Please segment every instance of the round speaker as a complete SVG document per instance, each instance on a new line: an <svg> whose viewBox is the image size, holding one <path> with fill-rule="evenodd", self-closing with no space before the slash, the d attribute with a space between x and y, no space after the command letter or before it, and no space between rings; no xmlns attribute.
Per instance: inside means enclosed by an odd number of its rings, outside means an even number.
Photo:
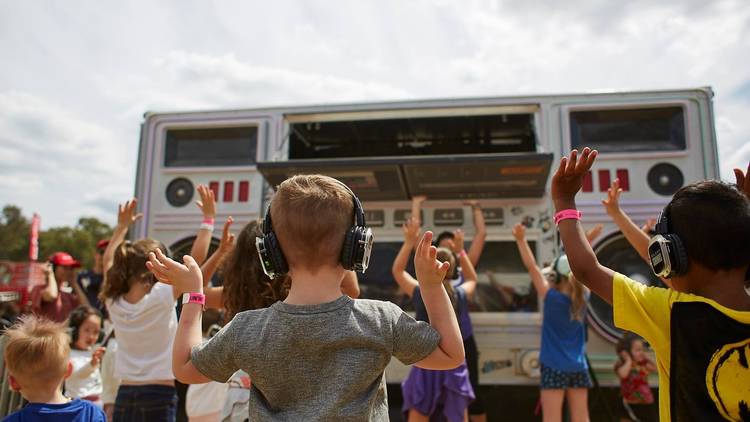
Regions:
<svg viewBox="0 0 750 422"><path fill-rule="evenodd" d="M166 198L169 204L175 207L181 207L187 205L193 199L194 189L192 182L185 178L178 178L171 181L166 188Z"/></svg>
<svg viewBox="0 0 750 422"><path fill-rule="evenodd" d="M661 280L654 276L649 266L632 247L622 234L619 232L606 238L596 246L595 251L601 264L634 280L650 286L665 287ZM614 343L622 337L622 331L614 325L612 306L596 295L592 294L589 301L588 312L589 321L594 329L605 338Z"/></svg>
<svg viewBox="0 0 750 422"><path fill-rule="evenodd" d="M647 181L650 188L659 195L670 196L672 195L683 186L684 181L684 177L681 171L675 165L668 163L658 163L651 168L647 175Z"/></svg>

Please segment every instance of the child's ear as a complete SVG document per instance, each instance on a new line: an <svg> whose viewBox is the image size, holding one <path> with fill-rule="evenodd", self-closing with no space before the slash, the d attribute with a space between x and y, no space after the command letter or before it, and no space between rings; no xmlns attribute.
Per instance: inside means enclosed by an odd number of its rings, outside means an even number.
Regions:
<svg viewBox="0 0 750 422"><path fill-rule="evenodd" d="M67 379L70 377L73 371L73 366L71 361L70 360L67 364L67 367L64 378Z"/></svg>
<svg viewBox="0 0 750 422"><path fill-rule="evenodd" d="M17 381L12 375L8 374L8 379L9 385L11 389L12 390L17 392L21 390L21 386L19 385Z"/></svg>

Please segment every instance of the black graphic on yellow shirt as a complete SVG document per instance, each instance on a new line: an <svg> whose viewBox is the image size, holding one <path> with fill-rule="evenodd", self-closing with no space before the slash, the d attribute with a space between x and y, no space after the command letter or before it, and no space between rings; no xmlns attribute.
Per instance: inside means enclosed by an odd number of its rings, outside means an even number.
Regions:
<svg viewBox="0 0 750 422"><path fill-rule="evenodd" d="M750 381L748 361L750 357L750 339L726 345L712 356L706 375L706 384L710 397L717 405L719 411L727 420L750 420Z"/></svg>
<svg viewBox="0 0 750 422"><path fill-rule="evenodd" d="M750 421L750 324L739 323L705 302L675 302L672 307L671 322L670 406L673 421Z"/></svg>

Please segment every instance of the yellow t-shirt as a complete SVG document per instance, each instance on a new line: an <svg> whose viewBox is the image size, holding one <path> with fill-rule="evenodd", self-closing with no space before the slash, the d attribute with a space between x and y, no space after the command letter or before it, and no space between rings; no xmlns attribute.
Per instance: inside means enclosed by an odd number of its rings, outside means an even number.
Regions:
<svg viewBox="0 0 750 422"><path fill-rule="evenodd" d="M615 325L622 329L637 333L650 343L656 354L660 385L659 402L661 421L712 421L719 420L750 421L750 312L740 312L726 308L709 299L668 289L646 286L630 279L621 274L615 274L613 284L613 304Z"/></svg>

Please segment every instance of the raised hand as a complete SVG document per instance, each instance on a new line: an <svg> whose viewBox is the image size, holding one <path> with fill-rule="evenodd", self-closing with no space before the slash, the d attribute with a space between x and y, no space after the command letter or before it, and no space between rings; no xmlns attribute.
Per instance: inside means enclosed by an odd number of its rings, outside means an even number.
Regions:
<svg viewBox="0 0 750 422"><path fill-rule="evenodd" d="M453 231L454 238L451 247L452 251L457 254L464 250L465 236L464 232L460 228Z"/></svg>
<svg viewBox="0 0 750 422"><path fill-rule="evenodd" d="M149 253L148 260L146 266L160 282L172 285L180 293L190 292L191 293L203 291L202 275L200 267L190 255L184 255L184 264L179 263L164 255L161 250L158 249L154 252Z"/></svg>
<svg viewBox="0 0 750 422"><path fill-rule="evenodd" d="M645 233L650 235L654 230L655 226L657 222L655 218L651 218L646 221L646 222L641 228L641 230Z"/></svg>
<svg viewBox="0 0 750 422"><path fill-rule="evenodd" d="M598 224L586 232L586 237L590 244L593 243L594 240L600 236L603 230L604 226L602 224Z"/></svg>
<svg viewBox="0 0 750 422"><path fill-rule="evenodd" d="M574 149L569 156L564 156L561 160L560 164L552 179L551 190L551 196L558 210L568 208L573 208L575 196L582 186L584 177L593 165L598 152L586 147L579 156L578 151Z"/></svg>
<svg viewBox="0 0 750 422"><path fill-rule="evenodd" d="M137 203L136 199L131 200L127 201L123 204L118 205L118 226L126 228L139 219L143 217L142 213L136 213Z"/></svg>
<svg viewBox="0 0 750 422"><path fill-rule="evenodd" d="M92 357L90 362L92 367L97 368L100 364L103 356L107 348L103 347L99 347L92 353Z"/></svg>
<svg viewBox="0 0 750 422"><path fill-rule="evenodd" d="M745 194L750 199L750 162L748 165L747 171L743 174L742 169L736 168L733 170L735 175L737 188Z"/></svg>
<svg viewBox="0 0 750 422"><path fill-rule="evenodd" d="M231 226L233 222L233 217L229 216L226 221L223 228L222 235L218 248L221 253L225 254L229 252L234 248L235 242L235 235L229 231Z"/></svg>
<svg viewBox="0 0 750 422"><path fill-rule="evenodd" d="M516 240L517 240L521 241L525 239L526 228L525 225L521 224L522 223L518 223L513 227L512 232L512 234Z"/></svg>
<svg viewBox="0 0 750 422"><path fill-rule="evenodd" d="M405 243L409 243L414 244L418 241L420 232L420 225L419 218L411 217L403 224L402 229Z"/></svg>
<svg viewBox="0 0 750 422"><path fill-rule="evenodd" d="M422 237L416 249L414 261L416 276L420 286L432 286L437 285L442 287L442 282L450 266L449 262L441 262L436 259L437 248L431 245L433 234L431 231L426 231Z"/></svg>
<svg viewBox="0 0 750 422"><path fill-rule="evenodd" d="M216 212L216 204L214 192L206 185L201 184L197 186L197 190L200 196L200 200L195 201L195 204L200 208L204 218L208 218L212 219L215 218Z"/></svg>
<svg viewBox="0 0 750 422"><path fill-rule="evenodd" d="M479 200L473 199L475 200L469 200L463 201L463 203L464 205L469 206L473 208L477 208L480 207L480 203Z"/></svg>
<svg viewBox="0 0 750 422"><path fill-rule="evenodd" d="M620 181L616 178L610 187L607 192L607 197L601 201L605 208L608 215L612 216L616 214L620 211L619 204L619 197L623 190L620 187Z"/></svg>

